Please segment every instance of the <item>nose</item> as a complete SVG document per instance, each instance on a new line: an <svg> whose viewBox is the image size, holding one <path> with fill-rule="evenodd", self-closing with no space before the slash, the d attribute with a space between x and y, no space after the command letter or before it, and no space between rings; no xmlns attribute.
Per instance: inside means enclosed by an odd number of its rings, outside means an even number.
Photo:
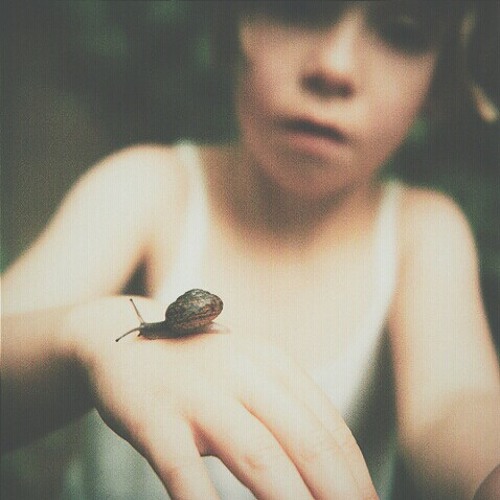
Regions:
<svg viewBox="0 0 500 500"><path fill-rule="evenodd" d="M317 36L313 39L309 53L304 65L304 71L302 77L302 83L305 90L314 95L323 98L341 97L346 98L352 97L358 89L360 61L362 48L360 43L363 34L364 20L362 11L357 9L348 9L335 24L318 32Z"/></svg>

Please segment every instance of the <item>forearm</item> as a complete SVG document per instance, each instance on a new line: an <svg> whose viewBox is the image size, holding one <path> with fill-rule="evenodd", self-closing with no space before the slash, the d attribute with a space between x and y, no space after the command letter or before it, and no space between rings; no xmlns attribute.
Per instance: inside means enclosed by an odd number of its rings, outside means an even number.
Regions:
<svg viewBox="0 0 500 500"><path fill-rule="evenodd" d="M115 345L114 340L119 334L135 326L137 321L126 297L110 297L96 300L85 304L6 316L2 318L1 403L2 436L1 440L2 450L18 446L61 426L83 414L94 406L91 383L87 379L96 358ZM156 317L158 306L151 301L142 300L140 304L144 317Z"/></svg>
<svg viewBox="0 0 500 500"><path fill-rule="evenodd" d="M479 486L498 463L500 455L500 438L498 432L498 416L500 412L500 402L497 394L475 394L468 398L462 398L449 408L440 420L422 429L413 440L407 441L405 448L417 481L422 487L427 498L452 499L472 499Z"/></svg>
<svg viewBox="0 0 500 500"><path fill-rule="evenodd" d="M25 443L68 422L91 408L91 402L83 373L73 354L69 337L65 337L63 332L64 318L69 313L69 308L60 308L20 314L2 318L1 402L1 418L2 426L1 439L2 451Z"/></svg>

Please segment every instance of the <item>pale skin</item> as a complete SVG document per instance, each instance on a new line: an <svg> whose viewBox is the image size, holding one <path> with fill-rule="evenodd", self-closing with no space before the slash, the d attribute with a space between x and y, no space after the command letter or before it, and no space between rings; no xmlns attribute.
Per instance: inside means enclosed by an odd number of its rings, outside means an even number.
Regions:
<svg viewBox="0 0 500 500"><path fill-rule="evenodd" d="M210 207L210 236L202 269L203 281L227 303L217 331L182 341L130 339L116 344L113 339L138 324L127 298L118 294L139 262L146 262L148 292L153 296L173 261L187 201L187 176L174 147L148 146L133 148L113 155L91 170L73 189L44 233L2 277L2 386L15 415L28 415L24 426L12 426L10 447L43 433L96 406L106 422L148 459L173 498L217 498L199 455L215 454L260 498L377 498L363 457L340 414L308 376L306 370L340 356L351 341L360 314L371 300L365 284L372 276L367 261L371 231L382 191L373 176L404 138L426 100L438 54L437 49L409 55L393 49L366 25L366 8L355 6L333 25L319 29L299 29L260 19L242 20L240 36L244 57L236 96L243 140L234 146L203 146L201 154ZM458 207L446 197L430 191L405 188L399 224L399 282L388 320L394 359L399 440L418 482L439 498L471 498L498 461L500 447L497 422L500 409L498 364L480 297L477 257L471 232ZM305 151L279 129L280 119L298 117L340 129L347 139L339 146ZM146 321L160 321L167 305L139 297L135 300ZM68 393L80 389L80 401L69 404ZM321 279L307 279L320 268Z"/></svg>

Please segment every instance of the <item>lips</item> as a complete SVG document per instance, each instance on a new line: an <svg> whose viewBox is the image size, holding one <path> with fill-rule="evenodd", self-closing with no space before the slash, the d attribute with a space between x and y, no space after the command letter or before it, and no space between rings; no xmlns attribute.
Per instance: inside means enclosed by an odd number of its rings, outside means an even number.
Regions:
<svg viewBox="0 0 500 500"><path fill-rule="evenodd" d="M330 162L334 159L338 160L346 155L352 144L351 137L331 123L327 123L305 117L298 117L296 118L286 118L279 121L278 126L279 131L277 135L286 149L296 157L300 156L311 159Z"/></svg>
<svg viewBox="0 0 500 500"><path fill-rule="evenodd" d="M347 141L346 135L337 128L330 125L326 125L307 119L292 119L290 120L284 120L283 125L286 130L295 133L308 135L331 140L337 142L343 143Z"/></svg>

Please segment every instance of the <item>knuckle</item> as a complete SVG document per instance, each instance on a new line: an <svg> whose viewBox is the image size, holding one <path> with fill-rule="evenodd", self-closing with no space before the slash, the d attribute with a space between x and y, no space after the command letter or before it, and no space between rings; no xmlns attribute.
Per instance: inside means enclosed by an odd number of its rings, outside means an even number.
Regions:
<svg viewBox="0 0 500 500"><path fill-rule="evenodd" d="M255 472L261 472L270 469L279 461L283 454L280 447L270 438L266 436L257 438L253 441L251 447L244 452L243 461L244 465L249 469Z"/></svg>
<svg viewBox="0 0 500 500"><path fill-rule="evenodd" d="M193 461L192 457L185 457L177 455L174 460L170 461L167 463L162 464L161 471L162 476L170 481L175 481L181 478L191 477L193 472L197 470L197 464Z"/></svg>
<svg viewBox="0 0 500 500"><path fill-rule="evenodd" d="M336 456L339 452L338 446L334 440L327 433L318 430L310 434L304 445L300 448L300 459L303 464L308 465L313 465L330 457Z"/></svg>

